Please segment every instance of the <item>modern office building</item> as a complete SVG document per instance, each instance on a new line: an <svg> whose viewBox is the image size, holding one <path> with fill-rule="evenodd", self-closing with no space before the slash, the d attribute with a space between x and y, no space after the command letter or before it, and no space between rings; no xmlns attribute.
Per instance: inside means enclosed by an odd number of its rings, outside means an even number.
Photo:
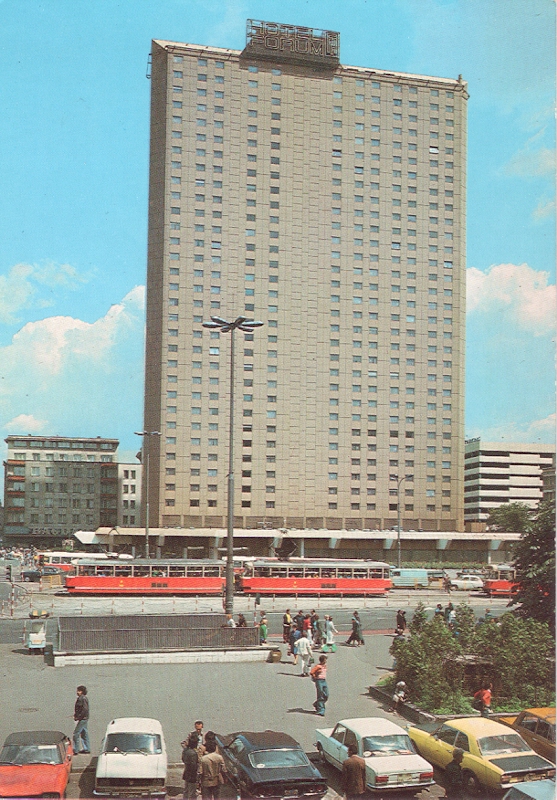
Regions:
<svg viewBox="0 0 557 800"><path fill-rule="evenodd" d="M4 463L4 497L5 513L4 540L7 544L11 540L23 544L58 545L78 530L93 530L100 526L113 526L117 524L118 473L117 458L118 440L103 438L73 438L13 435L6 438L8 449L7 459Z"/></svg>
<svg viewBox="0 0 557 800"><path fill-rule="evenodd" d="M495 442L485 442L476 437L465 442L465 522L481 522L487 519L491 510L506 503L521 502L534 509L544 498L544 485L543 476L555 475L555 456L556 450L554 445Z"/></svg>
<svg viewBox="0 0 557 800"><path fill-rule="evenodd" d="M150 439L150 523L152 527L217 528L225 526L228 463L230 335L202 328L211 315L234 321L239 315L265 323L253 333L236 333L235 424L235 524L238 528L383 529L397 525L398 501L404 530L463 530L464 434L466 83L461 79L432 77L340 64L338 33L249 20L245 50L153 40L150 78L152 82L145 408L145 430L163 433Z"/></svg>

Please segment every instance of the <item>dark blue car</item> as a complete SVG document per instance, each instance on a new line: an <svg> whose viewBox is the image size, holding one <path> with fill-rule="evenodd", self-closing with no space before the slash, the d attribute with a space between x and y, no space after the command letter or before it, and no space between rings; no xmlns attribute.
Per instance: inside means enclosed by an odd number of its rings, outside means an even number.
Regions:
<svg viewBox="0 0 557 800"><path fill-rule="evenodd" d="M301 745L294 739L285 733L272 731L256 732L241 731L233 734L216 736L218 748L224 759L229 779L241 797L270 799L277 798L314 798L318 800L326 794L328 787L320 772L309 760Z"/></svg>

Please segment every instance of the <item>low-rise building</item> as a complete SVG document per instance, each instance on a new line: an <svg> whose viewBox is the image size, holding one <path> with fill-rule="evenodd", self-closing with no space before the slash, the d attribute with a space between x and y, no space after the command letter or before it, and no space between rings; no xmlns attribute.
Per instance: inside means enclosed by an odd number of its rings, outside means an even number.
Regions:
<svg viewBox="0 0 557 800"><path fill-rule="evenodd" d="M546 444L491 442L485 442L478 438L466 440L465 451L465 523L485 522L491 510L507 503L520 502L534 509L543 498L543 486L542 473L549 468L555 473L555 446Z"/></svg>
<svg viewBox="0 0 557 800"><path fill-rule="evenodd" d="M5 518L4 543L33 544L40 546L58 546L78 529L93 530L100 526L115 526L118 521L118 475L117 456L118 440L100 437L92 438L48 436L12 435L6 438L8 453L4 466Z"/></svg>

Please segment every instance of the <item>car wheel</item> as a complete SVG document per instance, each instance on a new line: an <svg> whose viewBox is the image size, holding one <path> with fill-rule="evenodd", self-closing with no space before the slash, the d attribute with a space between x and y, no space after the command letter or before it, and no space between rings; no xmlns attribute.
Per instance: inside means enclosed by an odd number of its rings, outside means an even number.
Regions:
<svg viewBox="0 0 557 800"><path fill-rule="evenodd" d="M481 790L481 785L477 777L473 772L469 771L463 771L463 784L466 792L469 796L474 797L479 797Z"/></svg>
<svg viewBox="0 0 557 800"><path fill-rule="evenodd" d="M24 582L30 582L31 580L32 579L28 576L25 576L24 578Z"/></svg>

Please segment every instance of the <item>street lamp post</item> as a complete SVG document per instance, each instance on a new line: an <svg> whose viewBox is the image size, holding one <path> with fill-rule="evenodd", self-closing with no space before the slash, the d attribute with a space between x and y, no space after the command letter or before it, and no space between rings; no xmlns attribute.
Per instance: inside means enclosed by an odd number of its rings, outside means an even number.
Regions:
<svg viewBox="0 0 557 800"><path fill-rule="evenodd" d="M413 479L413 475L406 475L400 478L395 475L391 475L390 478L397 481L397 565L400 570L401 566L401 513L400 492L400 488L403 481Z"/></svg>
<svg viewBox="0 0 557 800"><path fill-rule="evenodd" d="M133 433L144 438L145 450L145 526L145 558L150 559L149 542L149 512L150 508L149 501L149 476L150 454L150 449L149 445L151 436L161 436L161 432L157 431L143 431Z"/></svg>
<svg viewBox="0 0 557 800"><path fill-rule="evenodd" d="M234 550L233 544L234 500L234 355L235 331L239 330L250 334L255 328L263 326L263 322L248 319L241 316L232 321L227 321L217 316L211 316L210 321L202 323L205 328L231 334L230 360L229 413L229 463L227 483L227 544L226 551L227 557L225 591L225 613L233 614L234 580L234 564L233 560Z"/></svg>

